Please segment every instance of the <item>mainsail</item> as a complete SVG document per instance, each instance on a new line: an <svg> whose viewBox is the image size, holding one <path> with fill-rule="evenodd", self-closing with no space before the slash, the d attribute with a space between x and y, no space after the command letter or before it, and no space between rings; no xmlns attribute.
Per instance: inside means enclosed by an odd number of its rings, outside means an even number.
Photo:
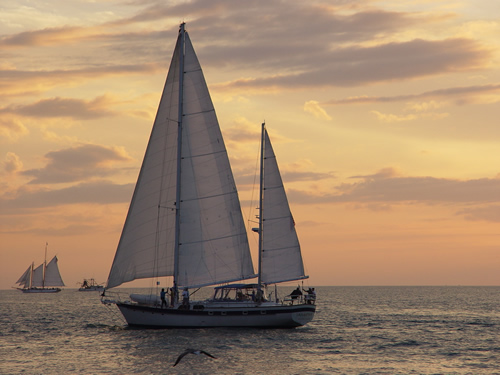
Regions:
<svg viewBox="0 0 500 375"><path fill-rule="evenodd" d="M267 131L263 124L263 147L262 188L262 226L261 275L260 279L263 284L270 284L307 278L304 269L300 246L295 228L295 223L292 216L276 159Z"/></svg>
<svg viewBox="0 0 500 375"><path fill-rule="evenodd" d="M141 169L107 283L107 289L132 280L164 276L176 276L176 285L190 287L216 284L252 278L254 274L246 232L236 188L225 146L215 112L201 68L189 37L182 25Z"/></svg>
<svg viewBox="0 0 500 375"><path fill-rule="evenodd" d="M45 268L44 286L54 287L61 286L65 286L60 274L57 262L59 261L55 255L52 260L48 263L46 269Z"/></svg>

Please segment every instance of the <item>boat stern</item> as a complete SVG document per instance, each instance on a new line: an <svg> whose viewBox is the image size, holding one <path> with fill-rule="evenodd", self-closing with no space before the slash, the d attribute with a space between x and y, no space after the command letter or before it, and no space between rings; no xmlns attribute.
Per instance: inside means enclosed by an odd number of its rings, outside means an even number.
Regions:
<svg viewBox="0 0 500 375"><path fill-rule="evenodd" d="M313 308L308 310L296 312L292 314L292 317L293 321L297 323L297 326L302 326L307 324L313 320L315 312L315 308Z"/></svg>

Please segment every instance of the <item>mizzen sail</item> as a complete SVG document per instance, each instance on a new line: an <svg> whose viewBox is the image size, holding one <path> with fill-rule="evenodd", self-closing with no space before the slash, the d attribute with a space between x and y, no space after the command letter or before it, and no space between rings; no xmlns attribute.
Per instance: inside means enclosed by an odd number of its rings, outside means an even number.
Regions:
<svg viewBox="0 0 500 375"><path fill-rule="evenodd" d="M264 141L263 150L263 171L262 182L263 186L262 221L261 283L270 284L307 278L305 274L299 241L295 228L295 224L290 209L284 186L273 149L266 129L263 127L263 137Z"/></svg>

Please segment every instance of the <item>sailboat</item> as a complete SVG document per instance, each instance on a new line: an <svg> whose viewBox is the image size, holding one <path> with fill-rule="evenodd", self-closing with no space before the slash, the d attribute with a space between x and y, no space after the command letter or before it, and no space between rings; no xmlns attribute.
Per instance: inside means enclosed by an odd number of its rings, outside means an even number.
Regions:
<svg viewBox="0 0 500 375"><path fill-rule="evenodd" d="M82 286L77 290L80 291L104 291L104 286L97 283L94 278L90 278L92 279L84 279L82 283L80 285Z"/></svg>
<svg viewBox="0 0 500 375"><path fill-rule="evenodd" d="M61 291L60 286L65 286L60 274L57 256L54 256L51 261L47 264L47 248L48 244L46 244L45 251L45 258L44 263L35 268L33 262L16 282L21 287L17 288L24 293L56 293Z"/></svg>
<svg viewBox="0 0 500 375"><path fill-rule="evenodd" d="M116 304L129 325L168 328L211 327L299 327L313 320L316 307L315 298L289 296L279 300L276 290L268 293L270 284L306 279L298 239L274 153L264 124L262 129L259 227L255 229L259 236L258 273L254 272L248 239L236 187L222 135L204 76L184 23L180 27L177 41L161 99L142 165L102 299L104 304ZM162 300L156 295L131 294L129 301L110 298L109 290L131 280L172 276L173 283L168 296ZM189 290L214 285L213 297L193 302Z"/></svg>

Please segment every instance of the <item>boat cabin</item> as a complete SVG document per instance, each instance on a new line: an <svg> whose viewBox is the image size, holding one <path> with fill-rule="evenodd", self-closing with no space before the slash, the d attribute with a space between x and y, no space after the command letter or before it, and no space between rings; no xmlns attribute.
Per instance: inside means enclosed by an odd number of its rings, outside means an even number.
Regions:
<svg viewBox="0 0 500 375"><path fill-rule="evenodd" d="M257 301L259 294L263 295L262 288L259 292L258 284L230 284L226 285L220 286L214 288L214 293L211 299L213 301L225 302L230 301ZM264 300L261 296L261 301L265 301Z"/></svg>

